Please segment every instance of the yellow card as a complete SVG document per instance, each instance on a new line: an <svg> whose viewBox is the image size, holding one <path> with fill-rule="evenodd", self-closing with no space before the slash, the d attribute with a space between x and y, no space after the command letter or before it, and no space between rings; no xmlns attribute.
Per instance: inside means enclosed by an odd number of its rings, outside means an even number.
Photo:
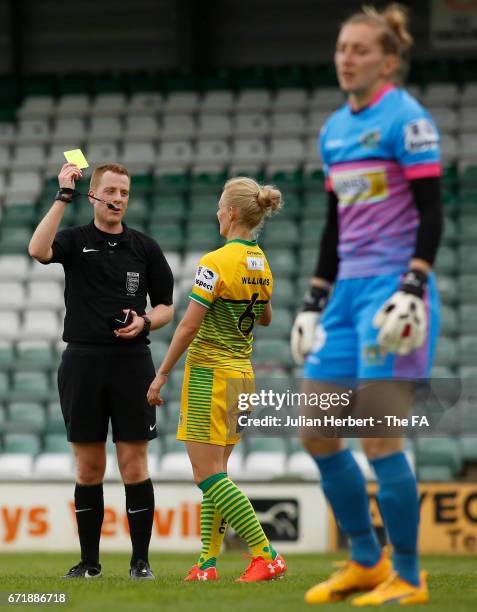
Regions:
<svg viewBox="0 0 477 612"><path fill-rule="evenodd" d="M89 165L84 155L80 149L74 149L76 150L64 151L64 155L68 163L72 163L76 165L81 169L88 168Z"/></svg>

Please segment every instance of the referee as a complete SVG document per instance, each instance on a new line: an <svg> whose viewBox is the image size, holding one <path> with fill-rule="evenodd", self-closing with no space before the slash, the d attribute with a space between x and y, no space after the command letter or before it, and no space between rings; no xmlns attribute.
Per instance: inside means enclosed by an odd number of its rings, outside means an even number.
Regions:
<svg viewBox="0 0 477 612"><path fill-rule="evenodd" d="M173 280L170 268L158 244L148 236L126 226L123 219L127 209L130 191L130 177L127 169L117 163L98 166L91 176L89 199L94 209L94 219L87 225L57 231L66 208L74 197L75 181L82 178L82 172L75 164L66 163L59 173L59 188L52 206L35 230L29 245L29 254L43 264L61 262L65 271L65 296L66 310L63 339L67 343L58 372L59 395L68 438L72 445L76 466L75 506L81 550L81 561L67 572L65 578L92 578L101 576L99 557L99 542L104 513L103 482L106 464L106 440L110 418L120 473L125 486L126 506L132 544L130 576L135 579L155 579L147 560L154 514L154 491L148 472L147 457L148 441L157 436L155 409L147 404L146 394L155 372L149 348L148 333L170 322L173 316L172 296ZM145 315L147 294L153 308Z"/></svg>

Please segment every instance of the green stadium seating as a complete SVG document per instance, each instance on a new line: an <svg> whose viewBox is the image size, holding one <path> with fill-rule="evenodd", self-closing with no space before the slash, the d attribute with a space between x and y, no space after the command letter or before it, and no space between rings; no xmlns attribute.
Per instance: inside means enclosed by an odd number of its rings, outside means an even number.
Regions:
<svg viewBox="0 0 477 612"><path fill-rule="evenodd" d="M454 304L458 300L459 296L456 280L452 277L439 274L437 277L437 284L440 296L444 304Z"/></svg>
<svg viewBox="0 0 477 612"><path fill-rule="evenodd" d="M14 357L14 348L12 343L7 341L0 341L0 370L4 370L13 364Z"/></svg>
<svg viewBox="0 0 477 612"><path fill-rule="evenodd" d="M45 341L36 341L34 342L23 342L18 344L17 349L17 357L15 361L15 370L46 370L50 369L56 364L57 360L56 352L51 344Z"/></svg>
<svg viewBox="0 0 477 612"><path fill-rule="evenodd" d="M51 453L70 453L71 451L70 443L67 440L65 434L57 433L47 433L44 438L44 452Z"/></svg>
<svg viewBox="0 0 477 612"><path fill-rule="evenodd" d="M297 193L290 191L282 191L282 199L283 205L281 209L279 210L277 220L288 219L293 219L300 220L304 207L302 199Z"/></svg>
<svg viewBox="0 0 477 612"><path fill-rule="evenodd" d="M11 401L36 400L48 399L50 392L48 380L47 376L43 372L23 371L13 372L12 385L10 392Z"/></svg>
<svg viewBox="0 0 477 612"><path fill-rule="evenodd" d="M159 225L151 225L149 231L150 236L156 240L157 240L163 250L174 250L178 251L182 249L184 237L184 230L179 224L161 224Z"/></svg>
<svg viewBox="0 0 477 612"><path fill-rule="evenodd" d="M458 252L459 270L461 274L475 274L477 267L477 249L473 246L464 245L459 247Z"/></svg>
<svg viewBox="0 0 477 612"><path fill-rule="evenodd" d="M444 246L439 249L436 260L435 268L438 273L451 274L456 271L457 267L457 256L454 248Z"/></svg>
<svg viewBox="0 0 477 612"><path fill-rule="evenodd" d="M45 427L45 433L60 433L64 436L66 431L65 426L64 420L62 414L60 403L58 401L50 402L47 408L47 421Z"/></svg>
<svg viewBox="0 0 477 612"><path fill-rule="evenodd" d="M9 377L6 372L4 372L0 371L0 400L4 399L9 397L10 382Z"/></svg>
<svg viewBox="0 0 477 612"><path fill-rule="evenodd" d="M475 365L477 362L477 335L471 336L466 336L459 337L459 361L461 365Z"/></svg>
<svg viewBox="0 0 477 612"><path fill-rule="evenodd" d="M187 173L173 173L169 174L163 174L159 176L155 176L153 179L153 194L183 194L188 189L190 181L190 175Z"/></svg>
<svg viewBox="0 0 477 612"><path fill-rule="evenodd" d="M293 317L288 309L278 308L273 308L273 317L271 325L267 327L256 325L253 332L255 337L262 339L263 338L278 338L289 339L291 328L293 324ZM273 302L273 295L272 300Z"/></svg>
<svg viewBox="0 0 477 612"><path fill-rule="evenodd" d="M209 193L214 194L218 199L218 194L220 194L227 177L227 173L223 170L218 172L202 172L192 176L191 179L191 187L195 193Z"/></svg>
<svg viewBox="0 0 477 612"><path fill-rule="evenodd" d="M137 224L145 224L149 217L151 208L148 201L146 197L136 196L133 194L128 204L126 216L126 222L132 226L136 227Z"/></svg>
<svg viewBox="0 0 477 612"><path fill-rule="evenodd" d="M89 205L87 200L82 199L80 202L74 202L65 207L62 222L62 226L67 227L73 224L77 215L77 210L80 206L87 207ZM42 197L38 205L37 205L33 220L33 226L40 221L50 209L53 203L55 194L52 194L51 197Z"/></svg>
<svg viewBox="0 0 477 612"><path fill-rule="evenodd" d="M444 229L442 239L442 244L446 246L454 246L458 239L458 235L455 222L451 218L447 217L445 218Z"/></svg>
<svg viewBox="0 0 477 612"><path fill-rule="evenodd" d="M446 480L457 476L462 467L462 457L457 439L442 437L417 439L416 448L416 463L418 467L418 477L423 480L423 475L422 470L425 466L428 473L430 468L435 469L434 479L443 479L445 472L448 472ZM441 468L442 478L438 477L440 471L434 468Z"/></svg>
<svg viewBox="0 0 477 612"><path fill-rule="evenodd" d="M266 256L274 277L274 279L285 277L290 277L296 274L298 269L297 258L293 250L279 249L266 249Z"/></svg>
<svg viewBox="0 0 477 612"><path fill-rule="evenodd" d="M460 448L462 457L464 462L468 462L477 463L477 436L474 431L474 435L464 435L460 440Z"/></svg>
<svg viewBox="0 0 477 612"><path fill-rule="evenodd" d="M265 179L266 183L278 186L281 191L285 189L300 189L302 182L302 173L301 169L296 169L294 170L278 170L271 174L266 176Z"/></svg>
<svg viewBox="0 0 477 612"><path fill-rule="evenodd" d="M154 340L149 346L154 363L156 368L158 368L167 351L168 347L168 343L160 341Z"/></svg>
<svg viewBox="0 0 477 612"><path fill-rule="evenodd" d="M181 195L167 194L156 194L152 199L152 210L149 215L150 223L153 224L158 224L162 222L170 223L171 221L180 222L185 216L186 212L184 199Z"/></svg>
<svg viewBox="0 0 477 612"><path fill-rule="evenodd" d="M267 248L280 247L293 247L297 245L300 239L298 228L295 222L291 220L287 221L286 220L280 221L276 220L265 226L262 240Z"/></svg>
<svg viewBox="0 0 477 612"><path fill-rule="evenodd" d="M131 178L131 193L135 197L147 197L151 192L153 190L154 182L153 176L149 174L145 174L143 175L133 175Z"/></svg>
<svg viewBox="0 0 477 612"><path fill-rule="evenodd" d="M310 278L314 273L316 266L318 258L318 240L316 248L311 248L301 249L300 256L299 277L306 277Z"/></svg>
<svg viewBox="0 0 477 612"><path fill-rule="evenodd" d="M470 274L461 274L458 279L458 296L461 302L477 304L477 274L472 275Z"/></svg>
<svg viewBox="0 0 477 612"><path fill-rule="evenodd" d="M17 227L30 229L32 224L36 221L35 206L34 204L16 204L3 207L3 214L1 220L2 228L13 228Z"/></svg>
<svg viewBox="0 0 477 612"><path fill-rule="evenodd" d="M8 410L8 420L5 426L6 431L13 433L27 432L30 433L39 433L43 431L46 421L45 412L41 404L34 402L19 402L17 403L11 403Z"/></svg>
<svg viewBox="0 0 477 612"><path fill-rule="evenodd" d="M459 320L459 330L460 334L473 333L477 333L477 305L473 304L462 304L459 308L458 316Z"/></svg>
<svg viewBox="0 0 477 612"><path fill-rule="evenodd" d="M0 254L27 254L28 245L31 238L32 232L30 227L9 227L7 228L2 226L1 230L0 245Z"/></svg>
<svg viewBox="0 0 477 612"><path fill-rule="evenodd" d="M40 451L40 441L37 435L31 434L12 434L5 434L4 438L3 451L6 453L27 453L33 455L37 455Z"/></svg>
<svg viewBox="0 0 477 612"><path fill-rule="evenodd" d="M458 326L458 320L457 313L455 309L445 305L441 306L441 333L448 336L452 336L456 333Z"/></svg>
<svg viewBox="0 0 477 612"><path fill-rule="evenodd" d="M210 221L215 220L217 223L217 198L215 198L210 194L197 194L191 196L189 206L186 210L186 214L191 221Z"/></svg>
<svg viewBox="0 0 477 612"><path fill-rule="evenodd" d="M286 449L285 440L284 438L270 437L264 437L246 436L246 453L255 452L285 452Z"/></svg>
<svg viewBox="0 0 477 612"><path fill-rule="evenodd" d="M257 366L266 364L271 366L278 365L289 368L293 365L293 360L290 351L289 340L273 339L266 339L264 338L256 342L254 357L254 362Z"/></svg>
<svg viewBox="0 0 477 612"><path fill-rule="evenodd" d="M477 240L477 215L471 216L465 215L461 215L459 221L459 241L461 245L475 245Z"/></svg>
<svg viewBox="0 0 477 612"><path fill-rule="evenodd" d="M281 278L280 282L276 283L273 289L272 298L272 303L275 307L280 308L286 308L294 306L296 299L294 284L290 280L282 279Z"/></svg>
<svg viewBox="0 0 477 612"><path fill-rule="evenodd" d="M458 362L458 349L456 341L452 340L452 339L445 336L441 336L438 341L437 346L435 360L435 365L450 367L451 368L456 366Z"/></svg>
<svg viewBox="0 0 477 612"><path fill-rule="evenodd" d="M300 238L301 245L305 249L315 249L315 265L318 254L319 246L321 241L321 237L324 226L326 222L325 218L316 218L312 219L305 219L301 225Z"/></svg>
<svg viewBox="0 0 477 612"><path fill-rule="evenodd" d="M191 246L199 251L209 251L215 249L222 241L218 229L218 223L200 223L191 221L188 226L186 232L186 243L190 248Z"/></svg>

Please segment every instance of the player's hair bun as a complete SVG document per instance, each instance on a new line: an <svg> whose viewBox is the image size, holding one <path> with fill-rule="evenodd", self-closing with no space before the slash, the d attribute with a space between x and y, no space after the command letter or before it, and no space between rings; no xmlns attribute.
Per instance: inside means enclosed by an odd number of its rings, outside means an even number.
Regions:
<svg viewBox="0 0 477 612"><path fill-rule="evenodd" d="M280 191L269 185L265 185L259 189L257 196L257 202L259 207L263 210L265 214L270 214L280 209L282 205L282 195Z"/></svg>
<svg viewBox="0 0 477 612"><path fill-rule="evenodd" d="M409 31L409 13L407 7L404 6L398 3L391 3L381 12L382 16L385 20L400 42L403 51L410 48L413 43L413 39Z"/></svg>

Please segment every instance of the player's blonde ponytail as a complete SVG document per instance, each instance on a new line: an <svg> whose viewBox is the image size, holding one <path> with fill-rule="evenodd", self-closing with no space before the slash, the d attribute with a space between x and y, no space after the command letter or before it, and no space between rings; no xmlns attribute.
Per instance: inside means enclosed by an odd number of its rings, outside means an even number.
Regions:
<svg viewBox="0 0 477 612"><path fill-rule="evenodd" d="M379 42L385 54L390 54L397 55L399 59L399 67L395 74L393 79L396 84L402 84L408 70L409 64L409 52L413 43L413 39L409 31L409 13L407 7L397 3L390 3L383 11L379 11L373 6L366 5L362 7L362 12L353 15L343 23L343 26L352 23L364 23L380 30Z"/></svg>
<svg viewBox="0 0 477 612"><path fill-rule="evenodd" d="M266 217L279 210L282 206L282 193L274 187L269 185L261 186L253 179L246 177L237 177L228 180L225 184L224 189L224 197L227 205L237 208L239 211L239 222L256 234L263 224Z"/></svg>

